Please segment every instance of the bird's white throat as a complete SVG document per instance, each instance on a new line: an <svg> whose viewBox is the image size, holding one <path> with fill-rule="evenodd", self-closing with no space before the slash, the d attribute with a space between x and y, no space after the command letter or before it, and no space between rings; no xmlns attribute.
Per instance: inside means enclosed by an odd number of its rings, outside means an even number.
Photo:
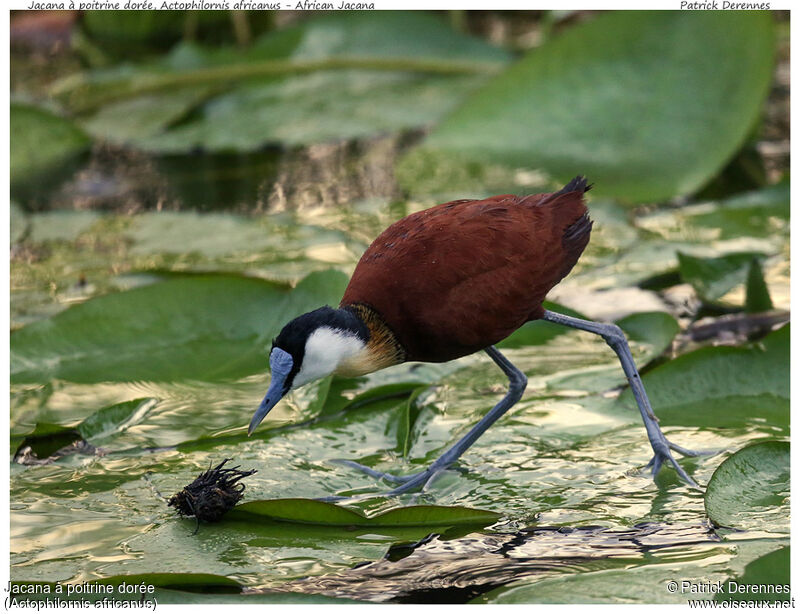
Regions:
<svg viewBox="0 0 800 614"><path fill-rule="evenodd" d="M315 330L307 339L301 368L295 376L292 387L297 388L307 383L334 373L347 376L359 375L371 370L364 371L359 365L368 363L368 352L366 344L355 333L345 330L323 326Z"/></svg>

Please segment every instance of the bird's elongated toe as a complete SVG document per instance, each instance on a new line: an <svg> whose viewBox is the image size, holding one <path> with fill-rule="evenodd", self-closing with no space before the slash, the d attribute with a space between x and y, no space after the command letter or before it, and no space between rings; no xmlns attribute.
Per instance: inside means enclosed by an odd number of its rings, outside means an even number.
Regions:
<svg viewBox="0 0 800 614"><path fill-rule="evenodd" d="M700 488L696 481L690 476L686 472L672 455L671 449L685 456L697 456L715 453L708 451L692 451L672 443L667 440L659 430L660 438L656 441L651 441L651 445L655 454L644 469L652 469L653 480L655 479L663 464L672 464L681 479L693 487Z"/></svg>
<svg viewBox="0 0 800 614"><path fill-rule="evenodd" d="M335 459L330 462L332 462L356 469L374 478L386 480L394 483L401 484L405 483L414 478L417 474L413 474L410 476L396 476L387 472L381 472L364 465L351 460L343 459Z"/></svg>

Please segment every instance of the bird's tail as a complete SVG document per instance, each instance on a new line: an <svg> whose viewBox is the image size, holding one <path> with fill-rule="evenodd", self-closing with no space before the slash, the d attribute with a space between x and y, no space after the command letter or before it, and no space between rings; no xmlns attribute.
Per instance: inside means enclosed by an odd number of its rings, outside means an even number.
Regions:
<svg viewBox="0 0 800 614"><path fill-rule="evenodd" d="M582 194L588 191L593 187L584 176L578 175L570 181L560 190L552 194L551 198L566 194L573 192L578 192Z"/></svg>
<svg viewBox="0 0 800 614"><path fill-rule="evenodd" d="M589 242L592 227L593 223L583 200L583 194L591 189L592 185L588 183L585 177L578 175L563 188L548 198L546 202L553 202L557 211L562 212L561 221L566 224L562 235L562 246L565 257L561 277L565 277L573 267Z"/></svg>

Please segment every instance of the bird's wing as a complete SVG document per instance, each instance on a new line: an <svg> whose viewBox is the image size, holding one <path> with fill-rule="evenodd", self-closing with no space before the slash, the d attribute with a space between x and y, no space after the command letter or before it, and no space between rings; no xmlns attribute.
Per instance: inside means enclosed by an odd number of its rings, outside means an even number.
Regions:
<svg viewBox="0 0 800 614"><path fill-rule="evenodd" d="M354 273L341 303L368 303L381 314L414 359L426 360L450 360L452 353L466 354L499 341L531 317L540 317L541 302L546 294L571 268L579 253L573 259L564 242L565 231L586 213L581 192L522 198L506 195L478 201L455 201L413 214L387 228L365 252Z"/></svg>

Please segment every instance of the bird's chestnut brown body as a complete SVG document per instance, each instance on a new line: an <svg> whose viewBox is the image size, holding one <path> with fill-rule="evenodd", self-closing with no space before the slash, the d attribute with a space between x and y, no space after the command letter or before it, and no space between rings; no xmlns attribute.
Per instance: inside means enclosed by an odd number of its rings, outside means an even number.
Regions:
<svg viewBox="0 0 800 614"><path fill-rule="evenodd" d="M366 306L380 318L402 348L405 360L443 362L476 352L500 341L528 321L543 316L542 302L549 290L570 272L589 241L591 225L582 196L588 188L584 178L577 178L559 192L521 197L510 195L495 196L484 200L462 200L446 203L412 214L389 227L370 245L359 262L342 299L341 307Z"/></svg>

